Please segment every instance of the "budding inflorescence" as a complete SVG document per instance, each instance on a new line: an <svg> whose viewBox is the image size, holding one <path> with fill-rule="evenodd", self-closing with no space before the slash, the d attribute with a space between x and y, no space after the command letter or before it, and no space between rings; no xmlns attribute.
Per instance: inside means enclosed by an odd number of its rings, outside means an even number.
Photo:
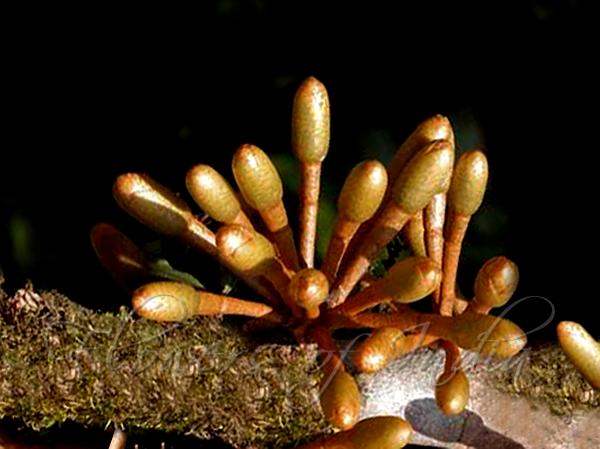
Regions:
<svg viewBox="0 0 600 449"><path fill-rule="evenodd" d="M445 414L462 413L468 402L469 390L468 379L461 365L461 347L495 357L511 357L522 349L526 341L524 332L511 321L487 315L492 308L502 306L514 292L519 277L516 265L502 256L485 263L475 281L475 298L467 304L457 295L456 276L461 246L469 221L482 202L488 175L486 155L478 149L464 153L455 164L454 135L449 120L438 115L425 121L410 135L387 167L375 160L363 161L351 170L338 198L338 213L331 240L319 270L314 266L321 166L329 149L330 124L328 95L323 84L311 77L300 86L294 101L292 124L292 148L301 165L300 209L298 218L299 238L297 246L283 201L282 181L269 156L255 145L244 144L233 154L232 169L239 193L216 170L204 164L196 165L187 174L186 185L194 201L217 223L213 228L200 221L182 199L146 175L132 173L119 176L113 190L118 204L133 217L160 233L181 238L188 245L211 255L260 295L257 302L199 290L183 279L155 282L141 286L133 292L133 308L142 317L159 321L180 321L196 315L233 314L251 316L256 324L287 326L301 340L315 341L324 356L321 404L325 418L342 432L305 448L398 448L408 443L411 426L399 417L378 417L359 422L361 403L360 392L331 335L341 328L372 328L372 334L360 343L351 356L356 370L370 372L381 369L392 360L424 346L439 344L446 354L446 363L434 392L439 406ZM101 261L122 285L131 288L131 283L152 275L146 256L132 242L107 224L93 231L92 240ZM368 271L379 254L402 231L414 255L396 262L381 279L373 279ZM431 296L431 313L418 312L408 305ZM258 213L246 215L242 201Z"/></svg>

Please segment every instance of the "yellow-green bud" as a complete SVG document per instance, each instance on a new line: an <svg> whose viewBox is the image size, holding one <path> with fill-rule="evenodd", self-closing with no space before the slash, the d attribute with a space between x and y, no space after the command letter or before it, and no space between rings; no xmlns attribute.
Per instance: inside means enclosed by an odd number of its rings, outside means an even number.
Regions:
<svg viewBox="0 0 600 449"><path fill-rule="evenodd" d="M458 160L452 178L448 195L448 206L457 213L466 216L470 216L474 214L480 206L484 195L488 177L488 166L487 159L484 153L479 150L475 150L464 153Z"/></svg>
<svg viewBox="0 0 600 449"><path fill-rule="evenodd" d="M454 152L451 143L445 140L439 140L431 143L417 153L400 174L392 189L392 195L395 202L407 213L412 215L425 207L436 193L442 193L447 185L452 172L453 156Z"/></svg>
<svg viewBox="0 0 600 449"><path fill-rule="evenodd" d="M325 87L315 77L310 77L302 83L296 94L294 101L292 120L292 146L295 154L300 161L306 163L320 163L326 157L329 145L330 133L330 109L328 96Z"/></svg>
<svg viewBox="0 0 600 449"><path fill-rule="evenodd" d="M386 191L388 178L386 169L380 162L373 160L369 160L361 163L354 167L346 179L343 187L338 199L338 210L340 214L350 221L357 223L363 223L369 219L374 215L381 203Z"/></svg>
<svg viewBox="0 0 600 449"><path fill-rule="evenodd" d="M275 167L268 156L260 149L253 145L246 144L241 146L234 155L232 163L232 168L235 179L246 202L253 208L260 211L274 207L281 201L283 194L283 189L280 177Z"/></svg>

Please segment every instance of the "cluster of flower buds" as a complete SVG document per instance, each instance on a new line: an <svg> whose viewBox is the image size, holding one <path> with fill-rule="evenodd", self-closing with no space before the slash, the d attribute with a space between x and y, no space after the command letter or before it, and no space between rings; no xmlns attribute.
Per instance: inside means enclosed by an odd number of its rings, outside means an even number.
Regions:
<svg viewBox="0 0 600 449"><path fill-rule="evenodd" d="M314 341L322 351L324 373L320 399L324 415L339 432L305 448L401 448L410 440L411 426L398 417L378 417L359 421L361 402L360 391L331 334L341 328L372 328L372 332L352 353L352 364L358 371L371 372L381 369L390 361L426 345L437 345L445 350L446 362L434 392L441 411L451 415L464 411L469 395L468 379L461 364L461 348L476 351L487 356L510 357L521 351L527 341L523 330L509 320L488 315L489 311L506 303L514 292L518 281L517 265L504 257L495 257L484 264L475 281L475 298L468 301L457 292L456 277L462 242L470 219L482 202L488 175L486 154L478 149L465 152L455 161L454 133L447 118L437 115L423 122L408 138L387 166L373 159L359 163L349 174L339 196L337 221L320 269L314 267L321 166L329 147L330 124L328 95L322 83L310 77L299 88L294 101L292 125L292 148L300 163L301 175L298 246L295 241L283 200L283 188L279 174L267 154L254 145L243 145L233 154L232 169L239 193L217 171L206 165L196 165L187 174L186 185L197 205L219 225L211 229L193 213L181 198L144 174L128 173L117 178L113 192L118 204L136 219L161 234L179 237L184 243L214 257L260 296L260 302L205 292L181 273L147 259L143 252L111 225L98 225L92 233L92 242L101 261L124 286L155 275L164 279L141 286L133 294L133 307L140 316L157 321L180 321L196 315L239 314L254 317L253 324L288 326L301 341ZM414 255L397 261L382 278L374 278L368 270L380 253L400 233ZM413 310L408 304L431 297L431 313Z"/></svg>

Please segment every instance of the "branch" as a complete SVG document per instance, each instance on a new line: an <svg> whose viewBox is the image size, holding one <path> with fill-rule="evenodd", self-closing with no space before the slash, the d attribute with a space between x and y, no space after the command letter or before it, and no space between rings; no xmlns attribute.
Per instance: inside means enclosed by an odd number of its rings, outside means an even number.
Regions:
<svg viewBox="0 0 600 449"><path fill-rule="evenodd" d="M268 344L258 346L233 327L219 319L200 318L173 325L164 325L144 320L134 320L124 308L118 315L95 313L76 304L56 292L35 293L30 287L21 290L11 298L0 292L0 415L19 419L36 430L69 420L87 426L102 427L112 421L124 426L189 434L205 439L221 438L237 447L257 443L271 447L294 443L327 430L318 403L317 385L319 374L315 351L296 346Z"/></svg>
<svg viewBox="0 0 600 449"><path fill-rule="evenodd" d="M37 293L29 286L8 298L0 289L0 417L17 418L36 430L69 420L86 426L103 427L112 421L127 428L149 429L188 434L204 439L219 438L237 447L253 446L274 448L294 445L330 430L324 422L318 403L319 371L313 346L260 344L227 322L214 318L200 318L173 325L164 325L133 318L124 307L118 315L91 312L55 292ZM403 358L376 374L357 376L363 396L363 417L385 414L399 415L410 421L416 432L413 442L441 447L462 447L486 441L496 448L535 447L535 439L544 438L546 448L586 447L600 441L600 395L578 374L555 344L526 349L522 354L502 364L470 358L473 353L464 353L471 389L468 411L456 417L446 417L436 409L432 386L442 369L443 356L440 350L424 349Z"/></svg>

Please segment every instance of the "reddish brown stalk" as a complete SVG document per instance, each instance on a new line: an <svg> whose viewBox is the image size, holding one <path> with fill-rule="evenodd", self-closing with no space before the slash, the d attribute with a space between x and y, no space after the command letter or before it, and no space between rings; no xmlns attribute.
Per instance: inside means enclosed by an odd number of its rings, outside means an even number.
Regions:
<svg viewBox="0 0 600 449"><path fill-rule="evenodd" d="M328 303L329 308L333 308L343 303L354 288L359 280L367 271L372 261L377 255L397 234L411 217L411 214L405 211L392 202L388 206L382 214L370 233L366 237L355 258L338 278L332 290Z"/></svg>
<svg viewBox="0 0 600 449"><path fill-rule="evenodd" d="M331 282L334 280L340 265L341 261L352 238L360 226L360 223L351 222L343 219L342 217L338 217L334 225L334 229L329 244L321 269L330 281Z"/></svg>
<svg viewBox="0 0 600 449"><path fill-rule="evenodd" d="M285 265L290 269L296 271L299 269L299 265L293 238L293 233L288 223L287 215L282 201L272 208L260 211L262 219L270 232L271 239L277 248L280 256Z"/></svg>
<svg viewBox="0 0 600 449"><path fill-rule="evenodd" d="M453 373L460 369L461 369L461 360L460 351L457 346L447 341L442 340L440 344L445 353L444 372L447 373Z"/></svg>
<svg viewBox="0 0 600 449"><path fill-rule="evenodd" d="M321 162L316 163L301 163L300 212L299 232L300 234L299 245L300 255L303 267L312 268L314 265L314 256L316 244L316 237L319 202L321 167Z"/></svg>
<svg viewBox="0 0 600 449"><path fill-rule="evenodd" d="M393 327L401 329L407 329L428 324L427 318L418 313L407 307L401 309L401 312L396 312L389 314L385 314L369 312L365 312L351 317L347 317L346 322L334 323L344 328L358 328L362 327L375 329L385 327Z"/></svg>
<svg viewBox="0 0 600 449"><path fill-rule="evenodd" d="M452 316L456 292L456 278L462 243L470 220L470 216L466 216L450 211L448 219L443 264L443 274L441 291L440 314L444 316Z"/></svg>
<svg viewBox="0 0 600 449"><path fill-rule="evenodd" d="M425 240L427 255L441 268L443 263L444 241L443 233L446 210L446 193L441 193L435 195L425 209L423 215L425 230ZM439 311L441 292L441 284L433 293L435 308Z"/></svg>
<svg viewBox="0 0 600 449"><path fill-rule="evenodd" d="M343 361L338 347L331 335L330 330L323 326L314 326L309 329L310 337L313 339L319 348L324 376L328 377L332 375L337 371L341 369L345 369Z"/></svg>

